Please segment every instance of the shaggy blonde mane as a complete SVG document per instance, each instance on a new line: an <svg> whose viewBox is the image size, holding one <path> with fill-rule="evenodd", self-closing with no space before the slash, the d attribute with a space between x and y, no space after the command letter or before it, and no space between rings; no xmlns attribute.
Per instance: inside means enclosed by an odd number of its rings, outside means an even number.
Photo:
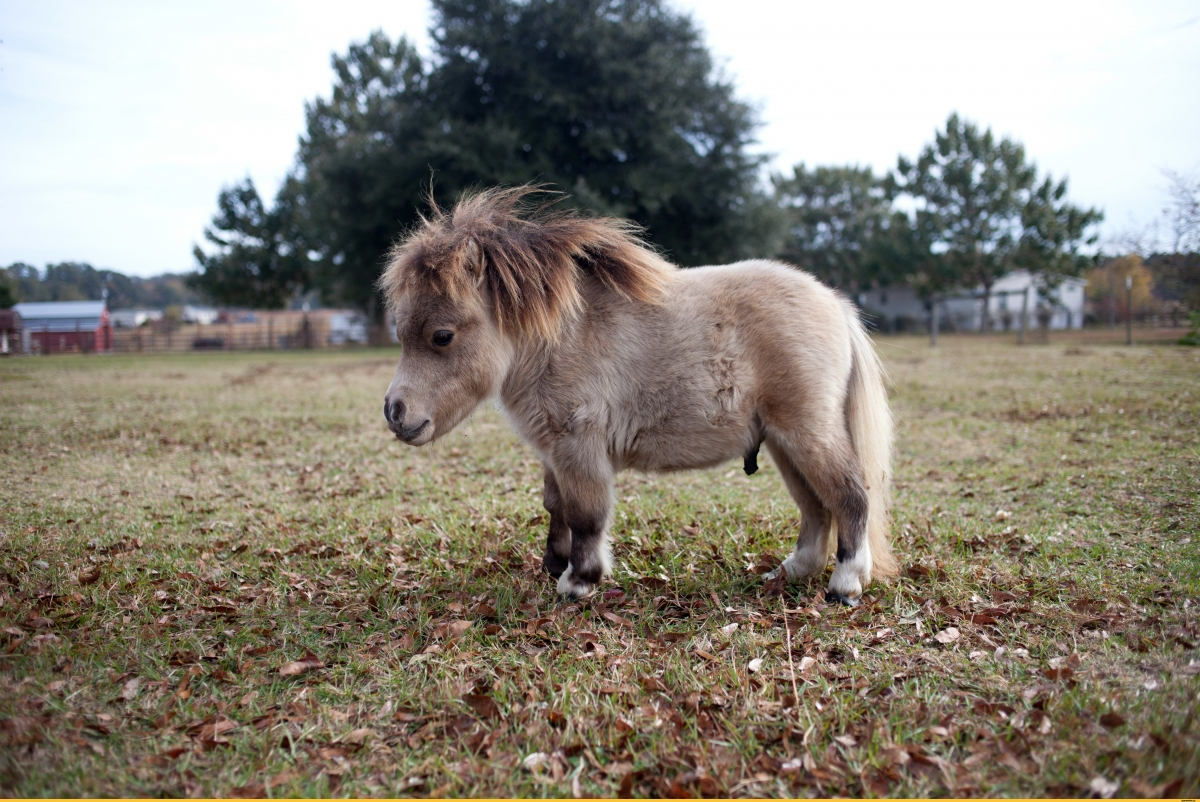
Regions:
<svg viewBox="0 0 1200 802"><path fill-rule="evenodd" d="M675 269L641 240L639 228L631 222L609 218L587 218L574 211L551 211L548 203L532 203L532 196L548 194L537 186L489 189L464 195L449 213L430 200L430 213L394 247L378 285L390 307L395 307L407 292L428 288L457 302L486 285L502 333L556 341L564 321L582 309L581 279L589 274L608 289L628 299L657 304Z"/></svg>

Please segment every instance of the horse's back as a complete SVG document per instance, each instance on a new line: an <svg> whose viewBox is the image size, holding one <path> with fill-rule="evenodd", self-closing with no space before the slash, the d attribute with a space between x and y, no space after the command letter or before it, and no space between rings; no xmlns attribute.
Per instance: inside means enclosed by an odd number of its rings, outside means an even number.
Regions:
<svg viewBox="0 0 1200 802"><path fill-rule="evenodd" d="M609 353L619 355L625 401L610 407L614 449L627 466L655 470L700 467L745 454L759 435L757 420L781 415L827 418L833 409L829 395L839 395L850 366L844 303L830 290L802 271L775 262L754 261L681 270L676 273L661 306L628 308L613 321Z"/></svg>

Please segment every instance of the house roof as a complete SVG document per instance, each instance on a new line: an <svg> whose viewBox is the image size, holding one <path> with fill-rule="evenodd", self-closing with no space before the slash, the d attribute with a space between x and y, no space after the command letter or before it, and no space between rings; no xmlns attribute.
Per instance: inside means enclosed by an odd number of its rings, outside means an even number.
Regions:
<svg viewBox="0 0 1200 802"><path fill-rule="evenodd" d="M68 302L53 302L19 303L12 308L26 319L61 319L98 318L102 316L105 310L106 303L102 301L72 301Z"/></svg>

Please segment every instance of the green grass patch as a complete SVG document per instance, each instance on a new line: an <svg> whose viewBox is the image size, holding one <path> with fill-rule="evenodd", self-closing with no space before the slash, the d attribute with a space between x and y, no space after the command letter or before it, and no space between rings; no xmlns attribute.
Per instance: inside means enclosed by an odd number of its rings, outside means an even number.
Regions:
<svg viewBox="0 0 1200 802"><path fill-rule="evenodd" d="M614 531L617 574L594 599L564 605L539 567L546 525L538 460L489 406L435 446L416 451L394 441L379 411L397 354L387 351L6 359L0 367L0 791L17 795L760 796L1197 795L1200 760L1200 560L1200 356L1183 346L1112 346L1062 337L1051 345L1017 347L998 338L946 337L934 352L921 339L881 338L898 426L894 534L904 576L870 586L859 609L824 605L821 579L782 591L760 576L790 551L799 516L765 453L761 472L746 478L738 465L671 476L620 475Z"/></svg>

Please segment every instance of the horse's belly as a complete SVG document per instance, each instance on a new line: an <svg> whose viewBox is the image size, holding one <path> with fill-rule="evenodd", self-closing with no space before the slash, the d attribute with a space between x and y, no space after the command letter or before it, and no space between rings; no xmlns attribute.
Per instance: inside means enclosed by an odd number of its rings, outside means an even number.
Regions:
<svg viewBox="0 0 1200 802"><path fill-rule="evenodd" d="M745 453L750 435L748 425L731 425L722 427L702 426L681 431L642 431L620 461L622 467L648 471L670 471L713 467Z"/></svg>

